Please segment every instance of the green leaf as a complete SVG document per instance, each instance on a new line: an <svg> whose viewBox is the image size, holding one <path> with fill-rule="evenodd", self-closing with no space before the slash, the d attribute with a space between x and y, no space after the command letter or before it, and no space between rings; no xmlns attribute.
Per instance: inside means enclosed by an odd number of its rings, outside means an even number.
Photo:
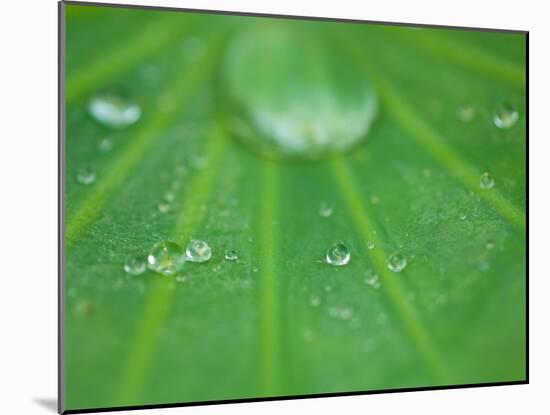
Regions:
<svg viewBox="0 0 550 415"><path fill-rule="evenodd" d="M526 150L525 35L519 34L194 14L67 5L66 216L66 306L65 310L67 409L75 409L515 381L525 380ZM360 104L365 84L377 103L377 115L369 115L366 131L342 148L329 141L321 150L288 160L249 112L262 107L285 120L285 107L294 101L312 111L305 116L304 137L319 126L339 141L356 131L341 123ZM122 268L128 255L145 256L155 243L167 239L185 247L191 239L208 240L214 256L207 263L186 263L178 276L167 277L148 271L136 277ZM90 99L106 91L121 91L141 107L142 118L125 128L112 129L97 122L87 111ZM325 251L337 241L346 244L352 257L348 265L336 268L324 262ZM518 121L508 129L497 129L492 118L504 104L518 111ZM408 265L400 272L391 272L386 263L394 252L404 255ZM85 166L97 174L94 183L79 183L78 172ZM493 175L494 188L482 189L479 178L485 171ZM114 147L101 152L99 143L108 136ZM238 261L224 260L226 249L238 252ZM327 218L318 212L323 203L333 210ZM304 112L290 118L298 126ZM285 36L270 38L271 29Z"/></svg>

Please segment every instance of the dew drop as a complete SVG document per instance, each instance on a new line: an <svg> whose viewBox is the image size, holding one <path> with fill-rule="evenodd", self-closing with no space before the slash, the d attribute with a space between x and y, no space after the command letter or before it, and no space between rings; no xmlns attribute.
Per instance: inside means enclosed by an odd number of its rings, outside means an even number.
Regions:
<svg viewBox="0 0 550 415"><path fill-rule="evenodd" d="M185 283L183 282L187 281L187 277L183 275L182 276L181 274L176 276L176 281L180 283Z"/></svg>
<svg viewBox="0 0 550 415"><path fill-rule="evenodd" d="M495 247L495 242L491 240L488 240L485 245L486 249L491 250Z"/></svg>
<svg viewBox="0 0 550 415"><path fill-rule="evenodd" d="M495 126L501 129L507 129L513 126L517 121L519 117L518 113L508 102L499 107L496 113L494 114L493 119Z"/></svg>
<svg viewBox="0 0 550 415"><path fill-rule="evenodd" d="M395 253L389 256L387 263L388 269L392 271L393 272L401 272L407 265L407 261L406 257L402 254L398 253Z"/></svg>
<svg viewBox="0 0 550 415"><path fill-rule="evenodd" d="M174 242L166 241L162 241L153 246L147 258L149 269L167 276L173 275L181 269L185 261L185 256L181 247Z"/></svg>
<svg viewBox="0 0 550 415"><path fill-rule="evenodd" d="M461 121L465 122L469 122L472 121L475 116L475 109L471 106L462 106L464 107L460 107L457 111L457 118Z"/></svg>
<svg viewBox="0 0 550 415"><path fill-rule="evenodd" d="M192 240L188 245L185 254L187 260L191 262L195 262L200 263L208 261L212 255L210 247L206 241L198 240Z"/></svg>
<svg viewBox="0 0 550 415"><path fill-rule="evenodd" d="M86 166L79 169L77 175L77 181L82 184L88 185L94 183L96 179L96 174L94 170L89 166Z"/></svg>
<svg viewBox="0 0 550 415"><path fill-rule="evenodd" d="M145 272L147 266L145 258L142 256L137 255L127 256L124 266L124 271L129 274L136 276L141 274Z"/></svg>
<svg viewBox="0 0 550 415"><path fill-rule="evenodd" d="M252 271L255 273L259 272L259 268L255 266L256 267L253 267Z"/></svg>
<svg viewBox="0 0 550 415"><path fill-rule="evenodd" d="M328 308L328 314L332 317L342 320L350 320L353 315L353 311L350 307L346 306L333 306Z"/></svg>
<svg viewBox="0 0 550 415"><path fill-rule="evenodd" d="M370 250L374 248L375 246L375 242L370 240L368 241L367 242L367 248Z"/></svg>
<svg viewBox="0 0 550 415"><path fill-rule="evenodd" d="M377 113L378 98L371 82L354 65L342 65L325 47L311 47L320 41L307 33L296 33L293 28L272 21L269 25L250 29L235 37L228 47L224 68L224 84L230 107L240 109L229 116L228 125L234 136L255 151L272 158L296 158L317 159L328 154L346 152L366 138Z"/></svg>
<svg viewBox="0 0 550 415"><path fill-rule="evenodd" d="M351 259L351 255L347 247L342 243L338 243L328 248L326 255L326 262L331 265L336 266L343 266L349 263L350 259Z"/></svg>
<svg viewBox="0 0 550 415"><path fill-rule="evenodd" d="M113 140L110 138L107 137L100 140L98 146L100 151L104 153L110 152L112 150L114 143L113 145Z"/></svg>
<svg viewBox="0 0 550 415"><path fill-rule="evenodd" d="M490 264L486 261L481 261L479 265L479 270L482 272L487 272L490 268Z"/></svg>
<svg viewBox="0 0 550 415"><path fill-rule="evenodd" d="M191 167L198 170L202 170L206 168L208 165L208 158L207 156L199 155L193 155L190 159L190 163Z"/></svg>
<svg viewBox="0 0 550 415"><path fill-rule="evenodd" d="M171 205L168 203L159 203L157 207L159 212L162 213L166 213L170 211L171 209Z"/></svg>
<svg viewBox="0 0 550 415"><path fill-rule="evenodd" d="M315 295L314 295L310 297L310 302L311 306L316 307L320 305L321 303L321 298L319 296Z"/></svg>
<svg viewBox="0 0 550 415"><path fill-rule="evenodd" d="M224 258L229 261L237 261L238 259L238 255L236 251L234 250L226 250L225 253Z"/></svg>
<svg viewBox="0 0 550 415"><path fill-rule="evenodd" d="M493 176L489 173L488 172L484 172L480 177L480 187L485 190L486 190L490 189L494 187L494 180Z"/></svg>
<svg viewBox="0 0 550 415"><path fill-rule="evenodd" d="M460 221L461 220L465 220L467 219L467 215L465 213L461 213L459 216Z"/></svg>
<svg viewBox="0 0 550 415"><path fill-rule="evenodd" d="M89 103L88 109L93 118L100 123L108 127L116 128L120 128L128 126L138 121L141 115L141 109L138 104L121 95L113 93L104 93L94 96Z"/></svg>
<svg viewBox="0 0 550 415"><path fill-rule="evenodd" d="M364 281L367 285L371 285L375 288L379 288L380 287L380 283L379 278L375 271L371 269L367 269L366 275Z"/></svg>
<svg viewBox="0 0 550 415"><path fill-rule="evenodd" d="M324 202L323 201L320 205L319 209L319 213L321 217L327 218L331 216L333 212L333 208L328 203Z"/></svg>
<svg viewBox="0 0 550 415"><path fill-rule="evenodd" d="M175 198L175 197L174 193L168 191L164 193L164 200L167 202L173 202Z"/></svg>

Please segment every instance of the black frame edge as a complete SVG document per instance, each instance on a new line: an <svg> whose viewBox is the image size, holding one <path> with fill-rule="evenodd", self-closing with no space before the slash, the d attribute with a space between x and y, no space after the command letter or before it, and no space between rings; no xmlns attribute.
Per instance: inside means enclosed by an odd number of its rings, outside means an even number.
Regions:
<svg viewBox="0 0 550 415"><path fill-rule="evenodd" d="M91 2L75 0L62 0L65 4L70 5L87 6L113 8L128 8L146 10L169 11L177 12L198 13L255 17L286 19L297 20L309 20L348 23L369 24L391 26L418 27L455 30L469 30L506 33L515 34L527 34L527 30L488 28L461 26L442 25L413 23L404 23L385 21L376 21L346 18L335 18L315 16L311 16L291 15L235 11L206 9L199 9L178 7L123 4L96 2Z"/></svg>
<svg viewBox="0 0 550 415"><path fill-rule="evenodd" d="M202 401L183 403L174 403L109 407L85 409L73 409L64 411L63 414L76 414L102 412L111 412L115 411L159 409L185 407L204 406L228 404L251 403L303 399L357 396L363 396L380 394L434 391L501 386L508 386L525 385L529 383L526 379L519 381L511 381L488 383L435 386L397 389L388 389L373 391L359 391L347 392L327 393L303 395L295 395L271 397L249 398L222 400Z"/></svg>
<svg viewBox="0 0 550 415"><path fill-rule="evenodd" d="M64 0L58 3L58 46L58 116L58 351L57 410L59 414L65 413L66 382L65 371L65 242L65 205L64 201L65 187L64 173L65 159L65 37L66 31L65 12L66 4Z"/></svg>

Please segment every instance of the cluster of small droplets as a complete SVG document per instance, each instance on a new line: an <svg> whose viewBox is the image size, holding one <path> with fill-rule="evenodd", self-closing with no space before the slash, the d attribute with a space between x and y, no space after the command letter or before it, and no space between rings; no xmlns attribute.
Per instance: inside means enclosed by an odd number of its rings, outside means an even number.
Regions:
<svg viewBox="0 0 550 415"><path fill-rule="evenodd" d="M212 256L212 252L211 248L207 242L202 240L191 240L185 250L181 246L174 242L165 240L154 244L147 255L131 255L127 257L123 267L125 272L131 275L135 276L143 274L147 268L152 271L167 276L177 275L178 282L182 282L185 278L179 274L186 262L204 263L209 261ZM228 261L237 261L238 257L237 250L229 249L225 251L224 258ZM215 271L219 270L221 266L217 265Z"/></svg>

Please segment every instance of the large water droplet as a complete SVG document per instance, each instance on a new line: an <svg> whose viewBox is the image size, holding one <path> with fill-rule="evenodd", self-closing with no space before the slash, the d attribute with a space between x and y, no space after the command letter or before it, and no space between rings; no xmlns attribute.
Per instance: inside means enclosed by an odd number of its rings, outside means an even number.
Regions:
<svg viewBox="0 0 550 415"><path fill-rule="evenodd" d="M146 262L144 256L134 255L127 257L127 258L124 264L124 269L128 274L133 275L139 275L145 272L146 268Z"/></svg>
<svg viewBox="0 0 550 415"><path fill-rule="evenodd" d="M319 39L307 33L299 32L281 22L273 22L268 26L249 30L234 38L228 50L224 68L225 80L225 93L235 111L227 120L233 135L261 153L270 157L318 158L328 153L347 151L366 137L377 112L377 94L364 74L353 65L344 64L334 57L334 52L320 43Z"/></svg>
<svg viewBox="0 0 550 415"><path fill-rule="evenodd" d="M374 248L375 246L375 242L370 240L368 241L367 242L367 248L370 250Z"/></svg>
<svg viewBox="0 0 550 415"><path fill-rule="evenodd" d="M94 183L96 179L96 174L94 170L89 166L85 166L81 168L80 168L77 173L77 181L82 184L88 185Z"/></svg>
<svg viewBox="0 0 550 415"><path fill-rule="evenodd" d="M200 240L192 240L187 247L186 252L186 259L191 262L204 262L208 261L211 257L212 253L211 254L211 249L207 242Z"/></svg>
<svg viewBox="0 0 550 415"><path fill-rule="evenodd" d="M407 261L406 257L402 254L398 253L395 253L389 256L387 263L388 269L392 271L393 272L399 272L403 270L407 265Z"/></svg>
<svg viewBox="0 0 550 415"><path fill-rule="evenodd" d="M493 117L493 121L496 126L501 129L507 129L513 126L517 122L519 115L517 111L508 103L506 103L499 107L497 111Z"/></svg>
<svg viewBox="0 0 550 415"><path fill-rule="evenodd" d="M486 172L484 172L480 177L480 186L481 188L486 190L490 189L494 187L494 179L490 173Z"/></svg>
<svg viewBox="0 0 550 415"><path fill-rule="evenodd" d="M331 265L336 266L343 266L349 263L350 259L351 259L351 255L347 247L342 243L338 243L328 248L326 255L326 262Z"/></svg>
<svg viewBox="0 0 550 415"><path fill-rule="evenodd" d="M88 108L91 115L100 123L108 127L119 128L133 124L138 121L141 115L141 109L138 104L119 94L111 93L96 94L91 100Z"/></svg>
<svg viewBox="0 0 550 415"><path fill-rule="evenodd" d="M149 268L154 271L169 276L173 275L181 269L185 261L185 256L181 247L174 242L166 241L162 241L153 246L147 258Z"/></svg>

